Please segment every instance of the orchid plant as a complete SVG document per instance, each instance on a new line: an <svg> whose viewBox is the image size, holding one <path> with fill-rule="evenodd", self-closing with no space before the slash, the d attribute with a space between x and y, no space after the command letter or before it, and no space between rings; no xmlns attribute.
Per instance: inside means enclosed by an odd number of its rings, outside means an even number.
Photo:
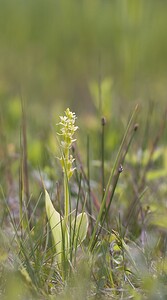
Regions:
<svg viewBox="0 0 167 300"><path fill-rule="evenodd" d="M47 216L50 226L56 251L56 256L59 267L63 272L63 267L64 263L70 260L70 255L71 247L75 249L82 243L86 236L88 228L88 219L87 214L83 211L72 220L71 217L69 218L70 197L69 192L69 181L73 174L75 169L73 166L74 158L70 152L73 142L77 140L73 137L75 133L78 128L75 124L76 120L76 116L74 112L71 112L68 107L65 112L65 116L60 116L60 122L56 125L60 125L60 131L57 135L60 137L60 141L61 157L59 158L63 170L64 178L64 217L60 215L60 214L54 207L47 191L45 189L45 200L46 212Z"/></svg>

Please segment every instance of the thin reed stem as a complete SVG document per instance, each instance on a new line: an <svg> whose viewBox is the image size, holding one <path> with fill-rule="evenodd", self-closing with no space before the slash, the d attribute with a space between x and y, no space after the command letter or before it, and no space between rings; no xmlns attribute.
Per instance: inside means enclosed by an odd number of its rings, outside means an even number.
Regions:
<svg viewBox="0 0 167 300"><path fill-rule="evenodd" d="M137 112L138 110L138 106L136 106L132 114L128 124L119 149L114 164L113 168L110 174L108 182L106 188L105 192L101 205L100 209L95 225L90 241L89 246L89 250L92 251L94 247L96 240L96 236L98 227L102 220L102 216L105 208L108 194L113 177L115 173L115 171L119 164L120 160L122 156L122 151L123 153L125 143L128 136L129 132L136 117Z"/></svg>

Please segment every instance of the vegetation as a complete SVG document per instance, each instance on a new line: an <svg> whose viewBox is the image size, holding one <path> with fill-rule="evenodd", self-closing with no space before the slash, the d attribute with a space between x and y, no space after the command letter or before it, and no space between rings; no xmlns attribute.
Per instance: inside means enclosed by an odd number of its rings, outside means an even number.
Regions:
<svg viewBox="0 0 167 300"><path fill-rule="evenodd" d="M41 185L47 187L52 195L53 204L47 191L43 190L38 199L28 194L30 182L34 179L37 183L37 176L32 168L30 175L27 171L28 162L26 152L26 138L25 123L22 124L21 153L18 163L20 171L18 196L14 196L12 182L7 182L12 190L11 194L5 195L3 187L1 185L1 299L25 299L56 299L60 296L69 299L81 298L120 299L166 299L166 238L165 189L166 185L163 179L166 175L165 162L165 150L156 146L164 129L164 119L151 147L141 148L134 152L130 149L138 129L136 119L138 112L138 106L136 106L130 118L115 158L110 162L105 160L105 121L102 117L100 146L102 155L100 160L96 162L97 173L99 180L92 181L90 174L93 167L90 157L90 147L87 148L87 168L83 165L76 141L73 136L78 127L75 124L76 115L67 109L64 116L60 118L61 134L56 139L61 158L55 160L59 162L63 168L64 188L63 190L60 177L59 183L52 178L53 174L52 166L49 174L45 171L39 170ZM10 170L6 170L6 180L12 180ZM62 201L64 197L64 218L62 212ZM158 194L158 202L154 195Z"/></svg>
<svg viewBox="0 0 167 300"><path fill-rule="evenodd" d="M49 0L0 0L0 180L0 299L4 300L41 299L45 300L64 299L167 299L167 228L166 209L167 187L166 179L167 173L166 121L167 112L166 103L166 69L167 65L166 52L167 45L166 40L166 2L162 0L122 0L93 0L89 1Z"/></svg>

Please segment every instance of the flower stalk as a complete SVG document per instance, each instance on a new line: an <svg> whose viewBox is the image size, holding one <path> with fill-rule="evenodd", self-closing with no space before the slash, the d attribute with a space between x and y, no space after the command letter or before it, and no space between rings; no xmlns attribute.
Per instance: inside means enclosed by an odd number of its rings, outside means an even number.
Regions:
<svg viewBox="0 0 167 300"><path fill-rule="evenodd" d="M60 132L57 134L61 137L60 142L61 156L59 159L61 163L64 175L64 216L61 216L60 214L54 207L47 191L45 189L45 200L46 212L47 216L51 229L56 252L56 259L64 280L68 277L69 265L71 268L73 257L73 252L76 262L76 249L79 247L86 237L87 232L88 228L88 219L87 214L83 211L77 215L77 211L73 221L69 215L70 200L69 189L69 181L75 169L73 166L74 159L70 152L72 145L75 140L74 137L74 133L78 128L75 124L76 119L76 115L67 108L65 112L65 116L60 116L60 122L56 125L60 125Z"/></svg>

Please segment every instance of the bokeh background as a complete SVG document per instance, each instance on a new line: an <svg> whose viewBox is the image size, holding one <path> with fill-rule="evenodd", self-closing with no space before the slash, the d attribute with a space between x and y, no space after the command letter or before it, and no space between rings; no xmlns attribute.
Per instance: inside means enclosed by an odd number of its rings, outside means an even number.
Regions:
<svg viewBox="0 0 167 300"><path fill-rule="evenodd" d="M76 134L77 144L74 152L76 166L82 177L81 191L77 176L73 176L70 187L72 208L76 206L76 199L90 203L89 211L95 220L98 215L93 204L91 213L91 199L97 199L100 204L106 183L111 173L128 120L137 103L139 104L139 113L136 121L139 125L129 150L126 144L123 149L128 151L122 173L117 186L109 216L106 220L107 229L114 228L122 235L122 228L127 224L131 239L138 243L141 236L142 244L142 252L138 254L138 246L129 248L142 280L145 272L146 280L142 288L138 275L134 275L136 271L129 269L133 276L135 284L131 284L130 297L135 297L133 286L137 287L136 291L142 289L150 291L150 299L166 296L167 261L166 257L167 243L166 233L167 227L166 215L167 201L167 127L165 131L165 111L167 107L167 0L0 0L0 223L4 233L0 228L0 262L7 264L7 276L0 270L0 295L3 290L7 291L6 299L17 299L17 294L22 295L27 289L18 275L12 272L15 263L20 264L20 258L25 269L30 270L29 275L34 274L33 282L38 282L43 296L42 288L51 291L57 277L51 283L50 269L45 269L46 265L41 266L40 259L44 262L42 238L38 246L39 236L45 232L46 224L42 180L56 206L60 209L59 202L63 204L63 176L59 159L60 151L56 133L59 129L56 125L67 107L76 113L78 130ZM108 237L103 237L97 267L97 283L98 291L110 286L110 271L106 265L110 261L104 253L108 253ZM24 245L25 253L22 258L22 252L13 243L13 227L17 238L22 227L22 205L25 201L32 211L32 223L35 229L29 239L20 240L19 245ZM124 294L125 268L122 248L120 259L116 257L119 266L114 274L116 288L120 287ZM3 250L3 237L12 241L12 255L8 265L8 250ZM77 276L77 284L81 282L82 290L86 269L82 268L81 279ZM11 227L8 221L12 215L11 221L20 225ZM148 231L148 238L145 242L145 230ZM25 275L27 282L31 289L29 278ZM105 125L100 124L104 115ZM126 278L125 289L130 280ZM84 171L88 180L85 180ZM33 258L37 254L37 260ZM129 261L131 266L131 255Z"/></svg>
<svg viewBox="0 0 167 300"><path fill-rule="evenodd" d="M141 115L150 110L149 103L154 103L156 107L154 115L153 132L162 118L162 113L165 108L167 96L166 82L167 74L167 37L166 33L167 23L166 13L167 9L167 2L163 0L82 0L4 0L0 0L0 89L1 129L10 143L19 142L19 130L21 115L20 103L21 99L25 104L28 132L31 142L31 146L39 160L41 140L45 140L51 124L58 122L58 117L68 106L77 113L78 118L85 128L94 126L94 121L92 117L95 114L105 115L113 127L120 124L120 131L122 131L130 112L137 102L141 107Z"/></svg>

